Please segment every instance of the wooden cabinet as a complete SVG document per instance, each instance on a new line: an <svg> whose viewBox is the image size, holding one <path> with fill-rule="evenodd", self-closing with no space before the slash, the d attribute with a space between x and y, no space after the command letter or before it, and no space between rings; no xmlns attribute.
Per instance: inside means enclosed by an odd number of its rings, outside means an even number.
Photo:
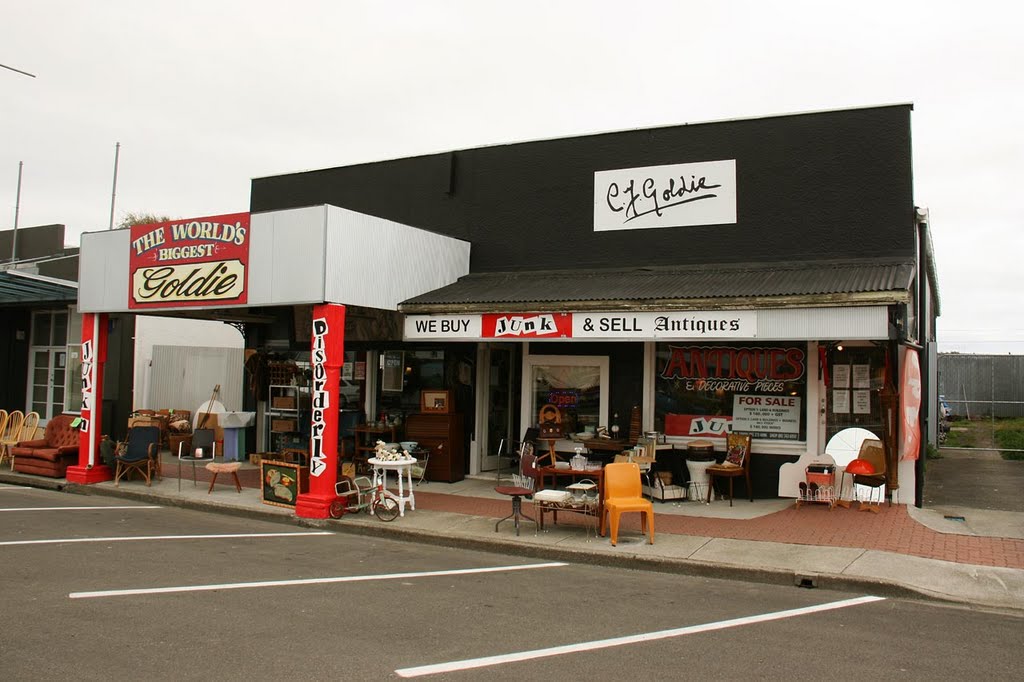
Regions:
<svg viewBox="0 0 1024 682"><path fill-rule="evenodd" d="M421 448L426 448L431 452L425 474L426 480L452 482L464 480L465 458L464 445L463 416L459 414L416 413L408 416L405 425L405 440L417 442Z"/></svg>

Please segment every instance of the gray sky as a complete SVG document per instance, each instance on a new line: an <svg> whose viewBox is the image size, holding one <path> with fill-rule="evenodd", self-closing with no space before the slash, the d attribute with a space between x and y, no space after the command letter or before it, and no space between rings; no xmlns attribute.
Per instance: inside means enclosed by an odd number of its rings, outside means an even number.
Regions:
<svg viewBox="0 0 1024 682"><path fill-rule="evenodd" d="M943 309L939 324L943 351L1024 353L1024 321L1020 313L1024 243L1020 215L1009 201L1024 180L1024 43L1020 2L863 2L519 1L276 2L204 0L71 2L6 0L0 24L0 63L37 75L34 79L0 68L0 228L13 226L19 160L25 162L19 226L65 223L72 244L83 233L108 227L115 142L122 143L115 218L130 210L187 217L247 210L250 178L482 145L729 118L912 101L916 205L930 208Z"/></svg>

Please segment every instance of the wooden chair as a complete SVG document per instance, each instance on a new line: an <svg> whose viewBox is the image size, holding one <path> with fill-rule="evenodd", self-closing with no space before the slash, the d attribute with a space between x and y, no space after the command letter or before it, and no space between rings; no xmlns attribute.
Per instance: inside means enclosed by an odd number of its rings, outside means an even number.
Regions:
<svg viewBox="0 0 1024 682"><path fill-rule="evenodd" d="M38 436L38 427L40 419L39 413L35 411L31 411L25 415L20 440L35 440Z"/></svg>
<svg viewBox="0 0 1024 682"><path fill-rule="evenodd" d="M604 498L601 522L601 535L604 536L607 517L611 533L611 545L616 546L621 514L627 512L641 512L641 531L647 534L649 526L650 544L654 544L654 514L652 502L642 496L642 487L639 465L633 462L620 462L607 465L604 469Z"/></svg>
<svg viewBox="0 0 1024 682"><path fill-rule="evenodd" d="M22 429L24 422L24 413L18 409L7 414L2 431L0 431L0 464L5 458L10 460L10 468L14 470L14 456L12 449L21 439Z"/></svg>
<svg viewBox="0 0 1024 682"><path fill-rule="evenodd" d="M753 494L750 476L751 456L751 436L747 434L730 433L727 437L726 459L722 464L718 464L707 467L706 471L709 477L707 502L710 503L713 489L716 478L727 478L729 483L729 497L730 507L733 503L733 481L740 476L744 477L748 497L753 503Z"/></svg>

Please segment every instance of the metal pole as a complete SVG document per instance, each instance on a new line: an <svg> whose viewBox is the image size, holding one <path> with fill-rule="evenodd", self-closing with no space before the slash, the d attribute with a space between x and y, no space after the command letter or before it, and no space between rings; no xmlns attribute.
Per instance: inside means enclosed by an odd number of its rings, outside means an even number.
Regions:
<svg viewBox="0 0 1024 682"><path fill-rule="evenodd" d="M120 143L117 141L115 148L115 155L113 175L112 193L109 223L108 229L113 229L114 221L115 204L119 154Z"/></svg>
<svg viewBox="0 0 1024 682"><path fill-rule="evenodd" d="M19 165L17 186L13 233L12 234L12 249L10 262L13 264L16 260L17 232L19 222L20 206L20 196L22 181L23 162L19 160Z"/></svg>

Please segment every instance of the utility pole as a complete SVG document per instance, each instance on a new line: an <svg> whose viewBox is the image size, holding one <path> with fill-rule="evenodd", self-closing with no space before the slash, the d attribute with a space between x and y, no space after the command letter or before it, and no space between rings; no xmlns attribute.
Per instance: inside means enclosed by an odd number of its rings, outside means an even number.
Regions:
<svg viewBox="0 0 1024 682"><path fill-rule="evenodd" d="M121 144L117 141L115 148L115 155L113 175L113 181L111 203L109 223L108 229L113 229L114 220L116 189L118 171L119 149Z"/></svg>
<svg viewBox="0 0 1024 682"><path fill-rule="evenodd" d="M19 165L16 196L16 202L14 220L14 224L12 236L12 249L10 262L13 264L16 260L17 236L17 231L19 222L20 206L20 196L22 181L23 161L19 161Z"/></svg>

